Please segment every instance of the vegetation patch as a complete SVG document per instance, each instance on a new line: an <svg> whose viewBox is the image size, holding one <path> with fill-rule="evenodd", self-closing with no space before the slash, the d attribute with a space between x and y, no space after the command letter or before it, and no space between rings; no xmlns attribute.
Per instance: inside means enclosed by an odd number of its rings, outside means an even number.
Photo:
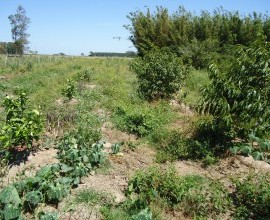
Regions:
<svg viewBox="0 0 270 220"><path fill-rule="evenodd" d="M116 108L114 112L114 121L119 129L123 130L141 137L147 136L162 125L166 124L170 121L172 117L172 113L170 111L169 106L165 104L161 104L155 107L151 107L151 105L144 103L139 104L141 105L123 105Z"/></svg>
<svg viewBox="0 0 270 220"><path fill-rule="evenodd" d="M259 174L251 174L241 180L235 178L234 181L236 188L234 195L237 208L235 214L237 218L248 219L270 219L270 185L269 174L265 173L261 173Z"/></svg>
<svg viewBox="0 0 270 220"><path fill-rule="evenodd" d="M34 177L30 177L8 186L1 191L0 196L1 218L6 219L15 219L20 217L25 212L33 212L37 205L41 203L58 204L63 198L69 194L71 187L76 187L80 182L82 176L86 176L89 172L99 165L105 159L102 151L103 145L102 143L97 143L89 142L86 136L83 136L78 133L73 135L70 134L65 136L57 146L59 163L45 166L38 171Z"/></svg>
<svg viewBox="0 0 270 220"><path fill-rule="evenodd" d="M44 126L44 122L41 113L36 109L30 109L27 102L28 101L25 93L21 93L17 99L13 99L8 96L4 98L3 105L5 108L6 114L6 118L5 123L1 129L0 134L0 150L9 150L14 149L19 146L25 147L31 147L34 141L39 139Z"/></svg>
<svg viewBox="0 0 270 220"><path fill-rule="evenodd" d="M200 176L185 176L181 177L177 175L174 169L171 169L163 171L159 168L155 167L147 170L138 172L129 182L127 192L128 197L133 200L134 206L138 209L147 207L152 203L154 203L160 200L167 205L175 209L179 209L187 215L195 217L214 217L226 212L230 209L232 203L229 194L221 184Z"/></svg>
<svg viewBox="0 0 270 220"><path fill-rule="evenodd" d="M131 65L131 69L136 73L138 80L139 88L138 86L138 91L140 95L148 100L151 100L161 98L168 98L178 91L183 83L186 76L188 72L188 68L183 65L180 59L176 57L173 53L161 50L155 50L147 52L143 57L136 58Z"/></svg>

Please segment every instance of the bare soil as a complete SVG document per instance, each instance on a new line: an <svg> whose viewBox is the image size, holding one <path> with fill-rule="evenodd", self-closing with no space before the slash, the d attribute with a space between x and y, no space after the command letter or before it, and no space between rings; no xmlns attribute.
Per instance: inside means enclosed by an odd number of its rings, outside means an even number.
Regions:
<svg viewBox="0 0 270 220"><path fill-rule="evenodd" d="M32 176L42 167L50 164L57 163L58 161L55 157L57 153L57 149L49 149L47 150L43 149L37 152L31 152L29 156L28 155L27 160L17 165L13 165L9 168L8 173L3 180L3 186L5 186L15 181L20 178L20 175L28 176Z"/></svg>

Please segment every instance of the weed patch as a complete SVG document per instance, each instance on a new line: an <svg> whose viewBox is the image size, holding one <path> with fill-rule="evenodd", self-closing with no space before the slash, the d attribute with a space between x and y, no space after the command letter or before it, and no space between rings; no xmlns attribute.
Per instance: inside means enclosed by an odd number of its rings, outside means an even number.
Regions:
<svg viewBox="0 0 270 220"><path fill-rule="evenodd" d="M147 136L162 125L167 124L170 120L171 116L169 107L165 105L161 104L159 106L153 107L147 104L143 103L140 105L125 105L117 107L114 112L114 121L117 127L121 130L126 131L130 133L135 134L140 137Z"/></svg>
<svg viewBox="0 0 270 220"><path fill-rule="evenodd" d="M172 208L181 209L185 214L190 216L209 217L217 216L229 210L231 206L231 200L228 193L221 184L210 180L200 176L182 176L184 177L177 176L175 171L171 169L163 171L156 167L155 167L143 172L139 172L129 181L127 191L128 198L135 200L134 204L140 207L140 208L149 206L150 204L160 200Z"/></svg>
<svg viewBox="0 0 270 220"><path fill-rule="evenodd" d="M239 218L248 219L270 219L270 185L269 174L259 173L261 174L251 174L241 180L237 179L233 179L236 187L236 190L234 194L236 205L237 206L235 215Z"/></svg>

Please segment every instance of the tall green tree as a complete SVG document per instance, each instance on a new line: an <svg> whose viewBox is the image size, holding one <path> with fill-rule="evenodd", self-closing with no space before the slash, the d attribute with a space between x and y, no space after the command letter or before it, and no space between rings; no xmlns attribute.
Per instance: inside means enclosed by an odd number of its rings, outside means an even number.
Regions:
<svg viewBox="0 0 270 220"><path fill-rule="evenodd" d="M27 32L28 26L30 22L30 18L26 16L26 12L24 8L20 5L19 5L14 15L11 15L7 18L11 21L10 22L12 29L11 28L12 36L16 49L16 54L18 54L22 55L28 43L29 43L28 38L30 36Z"/></svg>

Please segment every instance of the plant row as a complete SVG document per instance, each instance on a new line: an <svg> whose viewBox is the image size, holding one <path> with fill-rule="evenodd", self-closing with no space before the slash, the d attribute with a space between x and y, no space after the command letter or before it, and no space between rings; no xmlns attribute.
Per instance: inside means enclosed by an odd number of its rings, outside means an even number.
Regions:
<svg viewBox="0 0 270 220"><path fill-rule="evenodd" d="M100 142L92 144L78 133L74 133L63 136L63 138L57 146L58 151L57 158L59 159L59 163L45 166L38 171L35 176L26 178L20 181L14 183L4 188L0 194L0 203L1 211L0 213L1 219L9 220L14 219L23 219L24 214L28 212L33 212L40 203L53 204L57 205L63 198L69 194L71 188L78 186L81 180L81 177L85 176L96 167L104 160L104 155L102 151L103 143ZM47 213L40 213L40 219L44 219L53 214Z"/></svg>

